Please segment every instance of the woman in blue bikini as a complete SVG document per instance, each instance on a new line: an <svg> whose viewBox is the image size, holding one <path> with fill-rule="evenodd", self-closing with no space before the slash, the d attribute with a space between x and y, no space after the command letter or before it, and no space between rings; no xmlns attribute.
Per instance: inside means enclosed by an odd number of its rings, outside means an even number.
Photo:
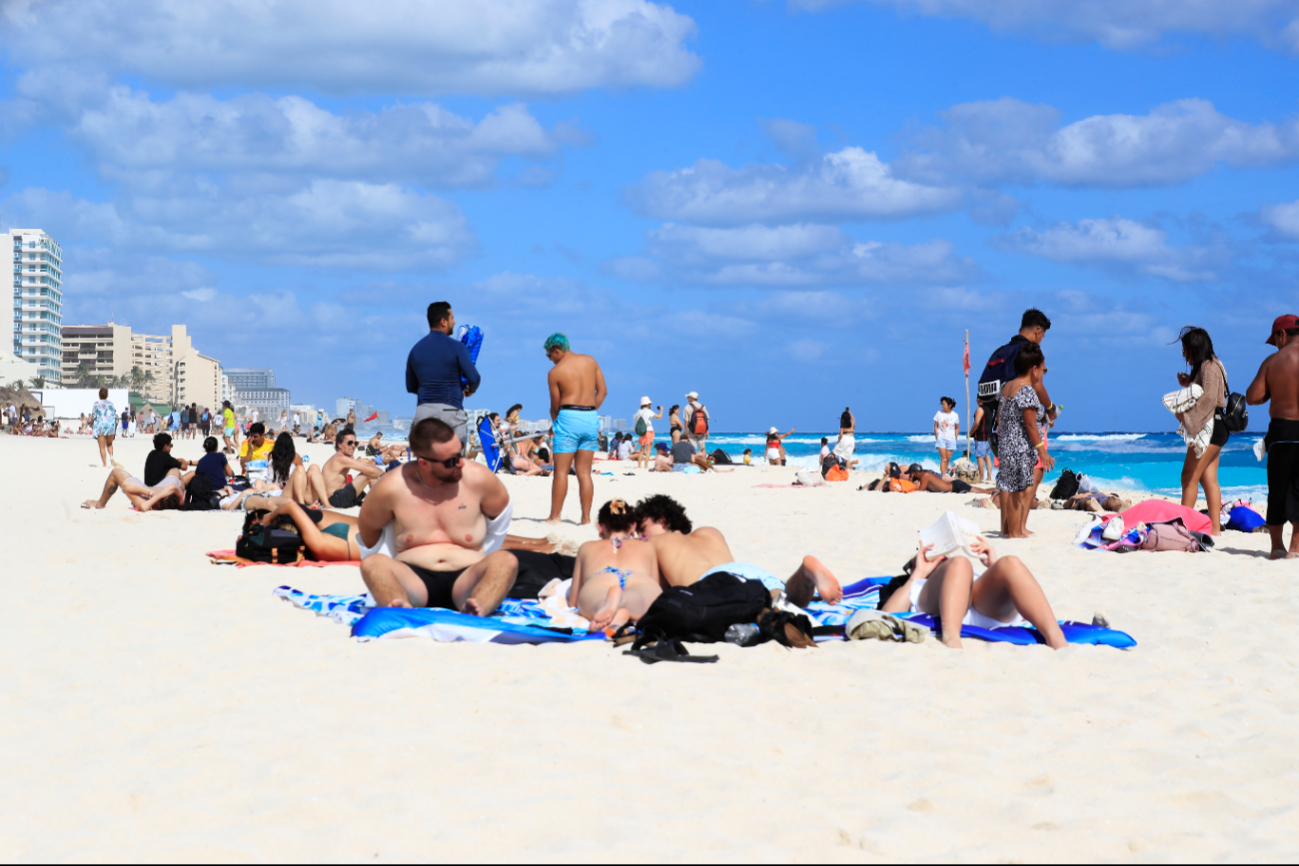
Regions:
<svg viewBox="0 0 1299 866"><path fill-rule="evenodd" d="M618 498L605 504L599 511L597 522L600 540L584 543L578 551L569 598L569 605L577 608L580 614L591 621L590 630L619 629L628 622L639 620L662 591L658 578L658 565L654 547L637 534L638 519L634 509Z"/></svg>

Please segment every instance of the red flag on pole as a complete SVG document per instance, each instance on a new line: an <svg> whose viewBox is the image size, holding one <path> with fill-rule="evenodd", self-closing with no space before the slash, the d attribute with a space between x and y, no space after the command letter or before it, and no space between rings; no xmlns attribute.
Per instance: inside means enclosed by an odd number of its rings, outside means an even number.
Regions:
<svg viewBox="0 0 1299 866"><path fill-rule="evenodd" d="M968 342L966 342L964 350L964 356L963 361L964 373L967 377L971 368Z"/></svg>
<svg viewBox="0 0 1299 866"><path fill-rule="evenodd" d="M363 423L367 423L374 420L378 419L378 412L376 411L368 417L364 419ZM967 353L967 372L968 370L968 351Z"/></svg>

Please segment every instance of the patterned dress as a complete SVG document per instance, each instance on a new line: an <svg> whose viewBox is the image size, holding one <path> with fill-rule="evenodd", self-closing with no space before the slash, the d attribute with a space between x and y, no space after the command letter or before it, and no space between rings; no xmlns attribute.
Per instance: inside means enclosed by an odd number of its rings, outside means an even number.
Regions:
<svg viewBox="0 0 1299 866"><path fill-rule="evenodd" d="M1043 416L1044 410L1034 389L1026 384L1012 398L1003 398L999 412L999 425L1000 445L998 454L1000 466L996 484L998 489L1012 492L1021 491L1031 486L1038 455L1026 432L1023 414L1024 409L1036 409L1038 419Z"/></svg>
<svg viewBox="0 0 1299 866"><path fill-rule="evenodd" d="M93 435L97 438L103 436L111 436L115 434L117 425L117 415L113 403L107 400L98 400L93 406Z"/></svg>

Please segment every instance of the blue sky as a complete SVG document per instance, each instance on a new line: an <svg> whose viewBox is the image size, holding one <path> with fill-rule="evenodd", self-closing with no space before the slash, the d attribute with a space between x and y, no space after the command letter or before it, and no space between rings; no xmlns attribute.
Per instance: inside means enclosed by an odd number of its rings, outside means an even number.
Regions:
<svg viewBox="0 0 1299 866"><path fill-rule="evenodd" d="M431 300L451 300L459 319L484 328L483 386L470 405L502 409L517 400L534 419L546 413L544 337L559 329L602 362L610 385L609 414L629 417L642 393L667 406L698 389L722 430L830 429L846 403L869 431L926 430L940 394L962 397L961 337L970 328L976 365L1015 331L1022 309L1038 305L1055 321L1046 343L1050 388L1067 430L1169 430L1176 424L1158 401L1183 365L1173 337L1187 323L1207 327L1239 391L1264 357L1271 318L1295 310L1299 203L1299 0L1074 0L742 0L668 4L631 0L445 3L217 0L199 5L165 0L0 0L0 216L6 226L45 227L65 248L65 323L118 321L147 332L187 323L199 348L230 366L271 366L297 399L327 405L344 393L408 415L403 362Z"/></svg>

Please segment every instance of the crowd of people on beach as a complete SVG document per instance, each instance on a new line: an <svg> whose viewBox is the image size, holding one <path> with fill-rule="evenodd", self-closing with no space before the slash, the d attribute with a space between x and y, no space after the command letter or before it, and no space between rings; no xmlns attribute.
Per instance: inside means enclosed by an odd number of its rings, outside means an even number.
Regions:
<svg viewBox="0 0 1299 866"><path fill-rule="evenodd" d="M309 434L331 438L335 451L322 467L299 456L284 418L274 439L260 420L237 426L227 403L217 420L227 448L213 435L203 437L204 455L194 462L171 454L175 440L198 415L181 415L156 435L141 478L115 466L98 497L82 507L102 509L119 489L141 512L181 506L255 512L263 525L293 525L314 555L328 561L361 560L361 577L378 606L435 606L486 617L507 597L530 599L557 576L571 578L568 601L596 629L617 630L637 621L666 588L690 585L715 573L755 581L798 606L817 598L832 603L842 594L838 579L810 553L787 580L736 559L718 529L693 527L680 503L659 493L633 505L615 498L595 516L599 540L582 545L566 566L550 541L508 535L513 510L508 491L494 471L472 457L463 401L482 380L461 344L451 338L455 318L448 303L429 307L430 334L412 350L407 369L408 388L421 400L406 444L385 445L377 432L359 456L354 417L316 426ZM1019 334L993 353L980 380L979 406L971 432L975 446L954 462L960 428L955 399L943 397L933 423L940 470L890 463L880 479L859 489L883 492L977 493L1001 510L1001 538L1023 538L1040 483L1054 465L1046 436L1060 409L1046 391L1047 364L1041 344L1052 323L1034 308L1023 315ZM598 449L655 471L694 472L723 471L706 452L711 417L695 391L667 411L670 443L655 443L653 423L666 417L663 408L642 397L632 431L611 436L603 447L597 414L608 393L598 361L573 351L565 334L547 337L551 428L538 430L520 420L521 403L486 418L510 472L551 477L550 524L559 522L571 474L577 477L582 524L592 522L593 460ZM1215 530L1220 499L1216 475L1219 455L1246 404L1270 402L1271 424L1261 447L1270 454L1267 526L1273 537L1273 557L1299 556L1299 534L1283 547L1283 524L1299 526L1299 316L1282 316L1267 341L1278 350L1265 361L1245 395L1232 394L1207 332L1188 326L1179 337L1189 371L1176 376L1183 390L1167 397L1189 445L1183 472L1184 505L1191 508L1203 487ZM1014 557L1001 557L980 537L970 548L987 570L977 577L964 557L930 559L922 545L904 579L881 602L883 611L929 613L943 621L944 642L959 646L959 624L1033 624L1053 648L1065 642L1043 592L1025 565ZM836 443L821 439L823 471L846 471L854 466L856 418L846 406ZM1112 512L1131 505L1118 495L1080 484L1062 507ZM117 415L103 391L90 425L110 457ZM795 433L771 427L763 456L773 466L787 463L783 440ZM952 474L963 470L980 482L990 478L996 459L995 487L979 487Z"/></svg>

